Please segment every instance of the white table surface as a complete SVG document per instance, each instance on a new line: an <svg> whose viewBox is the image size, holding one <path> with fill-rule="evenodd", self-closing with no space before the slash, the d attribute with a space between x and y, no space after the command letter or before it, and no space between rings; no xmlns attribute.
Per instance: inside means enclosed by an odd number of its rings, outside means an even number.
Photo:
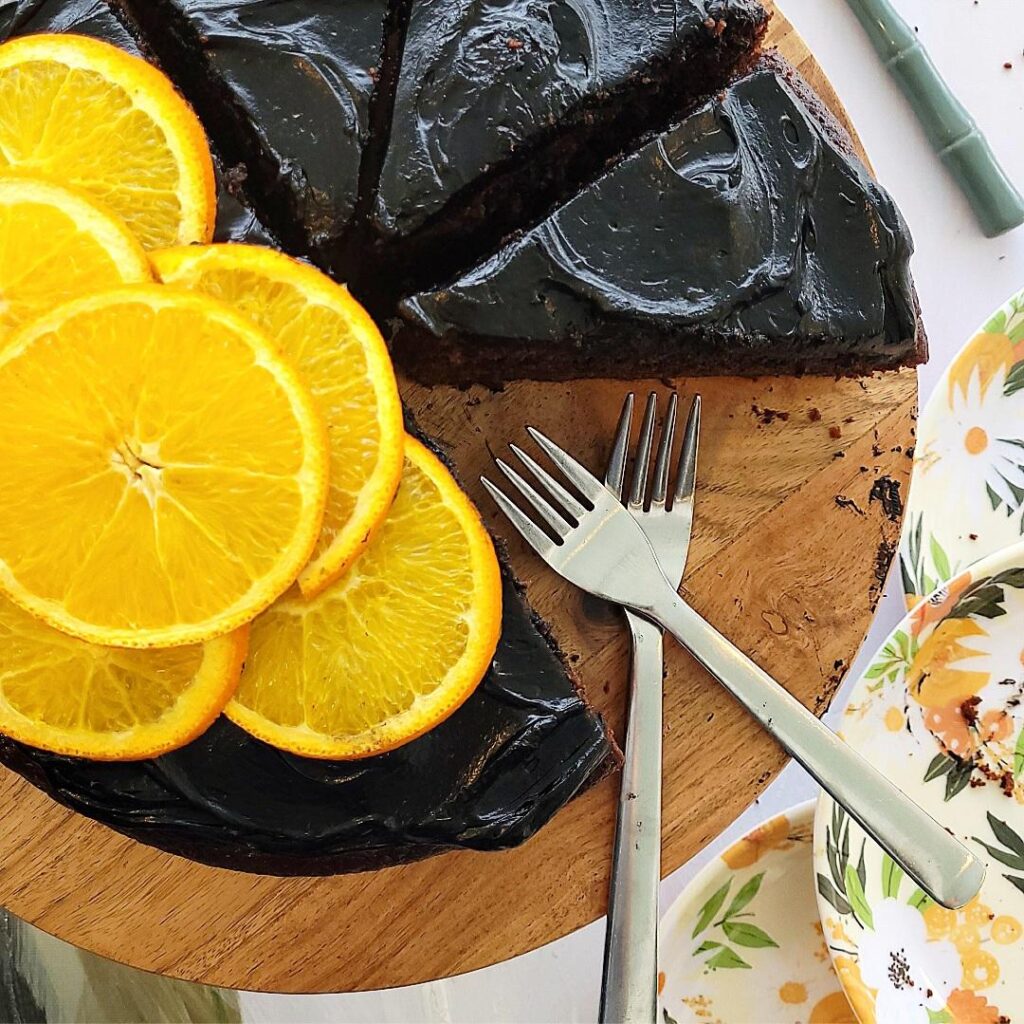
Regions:
<svg viewBox="0 0 1024 1024"><path fill-rule="evenodd" d="M780 0L788 17L808 41L844 103L882 181L894 195L912 228L917 248L913 266L933 355L920 374L922 396L927 396L942 369L983 319L1024 282L1024 229L995 240L984 239L960 195L929 148L918 125L841 0ZM603 920L523 957L447 981L378 993L326 996L242 996L246 1021L284 1022L583 1022L596 1020L604 924ZM1020 0L893 0L920 35L942 72L980 123L1007 170L1024 190L1024 2ZM753 807L723 836L662 883L662 902L665 909L700 865L758 820L814 795L816 787L792 764ZM893 576L864 647L847 680L847 688L872 652L902 613L899 583ZM834 705L841 708L846 687ZM386 927L386 908L382 908L382 927Z"/></svg>

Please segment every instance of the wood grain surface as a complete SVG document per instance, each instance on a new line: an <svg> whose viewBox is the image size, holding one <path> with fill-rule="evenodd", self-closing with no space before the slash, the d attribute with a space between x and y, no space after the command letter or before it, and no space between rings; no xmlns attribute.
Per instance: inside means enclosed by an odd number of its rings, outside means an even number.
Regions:
<svg viewBox="0 0 1024 1024"><path fill-rule="evenodd" d="M699 388L705 403L694 540L684 592L697 609L819 714L824 711L864 637L896 543L910 469L917 376L904 372L862 380L716 378L659 382L519 383L502 392L403 389L422 426L450 446L466 485L497 535L508 538L514 566L577 669L591 701L621 730L627 681L627 635L620 615L564 586L512 536L475 481L491 455L532 422L597 468L602 466L624 391L677 387L685 397ZM609 778L566 807L537 837L514 851L495 854L460 852L373 873L323 878L261 877L206 867L148 848L56 805L20 777L0 768L0 902L22 918L70 942L140 968L216 985L288 992L349 991L410 984L479 968L536 948L604 914L618 778ZM782 768L785 756L687 656L670 645L665 688L666 750L663 873L676 869L736 818ZM844 111L804 43L778 13L770 37L842 119Z"/></svg>

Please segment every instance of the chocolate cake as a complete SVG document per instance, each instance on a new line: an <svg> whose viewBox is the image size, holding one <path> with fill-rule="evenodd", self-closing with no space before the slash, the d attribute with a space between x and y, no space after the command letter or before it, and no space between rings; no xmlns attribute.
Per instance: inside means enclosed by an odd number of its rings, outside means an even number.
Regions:
<svg viewBox="0 0 1024 1024"><path fill-rule="evenodd" d="M924 352L907 265L912 243L894 206L852 154L840 129L783 61L757 57L766 17L754 0L83 0L0 0L0 40L29 32L72 31L94 35L158 63L196 109L211 139L219 172L218 239L276 245L335 274L384 321L400 321L393 345L400 368L432 382L499 382L515 377L635 376L673 372L858 372L920 361ZM311 761L267 747L222 718L201 738L168 756L137 763L99 763L52 755L0 738L0 759L61 802L146 843L212 863L273 874L317 873L378 867L452 848L497 849L521 843L618 757L599 715L586 703L546 626L531 612L503 556L504 628L494 662L475 694L441 727L391 753L355 763Z"/></svg>
<svg viewBox="0 0 1024 1024"><path fill-rule="evenodd" d="M373 213L373 225L379 235L401 241L383 250L416 278L465 261L503 233L522 227L599 170L605 161L721 82L749 58L766 25L766 14L755 0L595 0L587 5L548 0L413 0L401 63L388 142Z"/></svg>
<svg viewBox="0 0 1024 1024"><path fill-rule="evenodd" d="M407 372L425 382L502 382L514 376L563 380L567 376L627 377L714 373L859 373L918 362L924 352L908 265L912 247L899 211L854 155L843 130L784 61L771 56L675 126L651 139L538 224L444 287L417 295L401 304L405 322L394 337L394 355Z"/></svg>

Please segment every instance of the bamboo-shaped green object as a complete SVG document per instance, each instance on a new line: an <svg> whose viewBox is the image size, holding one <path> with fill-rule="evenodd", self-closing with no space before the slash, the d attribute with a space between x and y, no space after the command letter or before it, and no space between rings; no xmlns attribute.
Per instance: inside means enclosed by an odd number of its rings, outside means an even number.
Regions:
<svg viewBox="0 0 1024 1024"><path fill-rule="evenodd" d="M985 234L994 237L1024 223L1024 200L999 163L975 121L946 84L915 33L887 0L846 0L870 38L876 50L910 102L940 158L953 175L970 203Z"/></svg>

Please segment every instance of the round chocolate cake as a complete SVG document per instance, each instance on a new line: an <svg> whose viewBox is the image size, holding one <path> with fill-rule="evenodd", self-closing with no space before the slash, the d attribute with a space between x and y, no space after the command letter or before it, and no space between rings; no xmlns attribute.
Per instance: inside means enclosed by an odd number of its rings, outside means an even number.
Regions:
<svg viewBox="0 0 1024 1024"><path fill-rule="evenodd" d="M844 133L790 66L759 49L768 17L754 0L70 0L10 0L0 6L0 40L35 32L77 32L102 38L159 64L197 111L209 134L220 174L218 239L271 245L313 262L349 287L382 324L400 371L425 383L500 384L511 379L777 373L858 374L920 362L926 351L907 263L913 246L898 210L853 154ZM494 662L473 697L440 727L391 753L355 762L314 761L277 751L221 719L203 736L170 755L143 762L101 763L54 755L0 738L0 759L55 799L145 843L206 862L265 873L308 874L367 869L458 847L488 850L520 844L619 756L600 717L587 703L549 631L529 607L505 563L503 631Z"/></svg>

